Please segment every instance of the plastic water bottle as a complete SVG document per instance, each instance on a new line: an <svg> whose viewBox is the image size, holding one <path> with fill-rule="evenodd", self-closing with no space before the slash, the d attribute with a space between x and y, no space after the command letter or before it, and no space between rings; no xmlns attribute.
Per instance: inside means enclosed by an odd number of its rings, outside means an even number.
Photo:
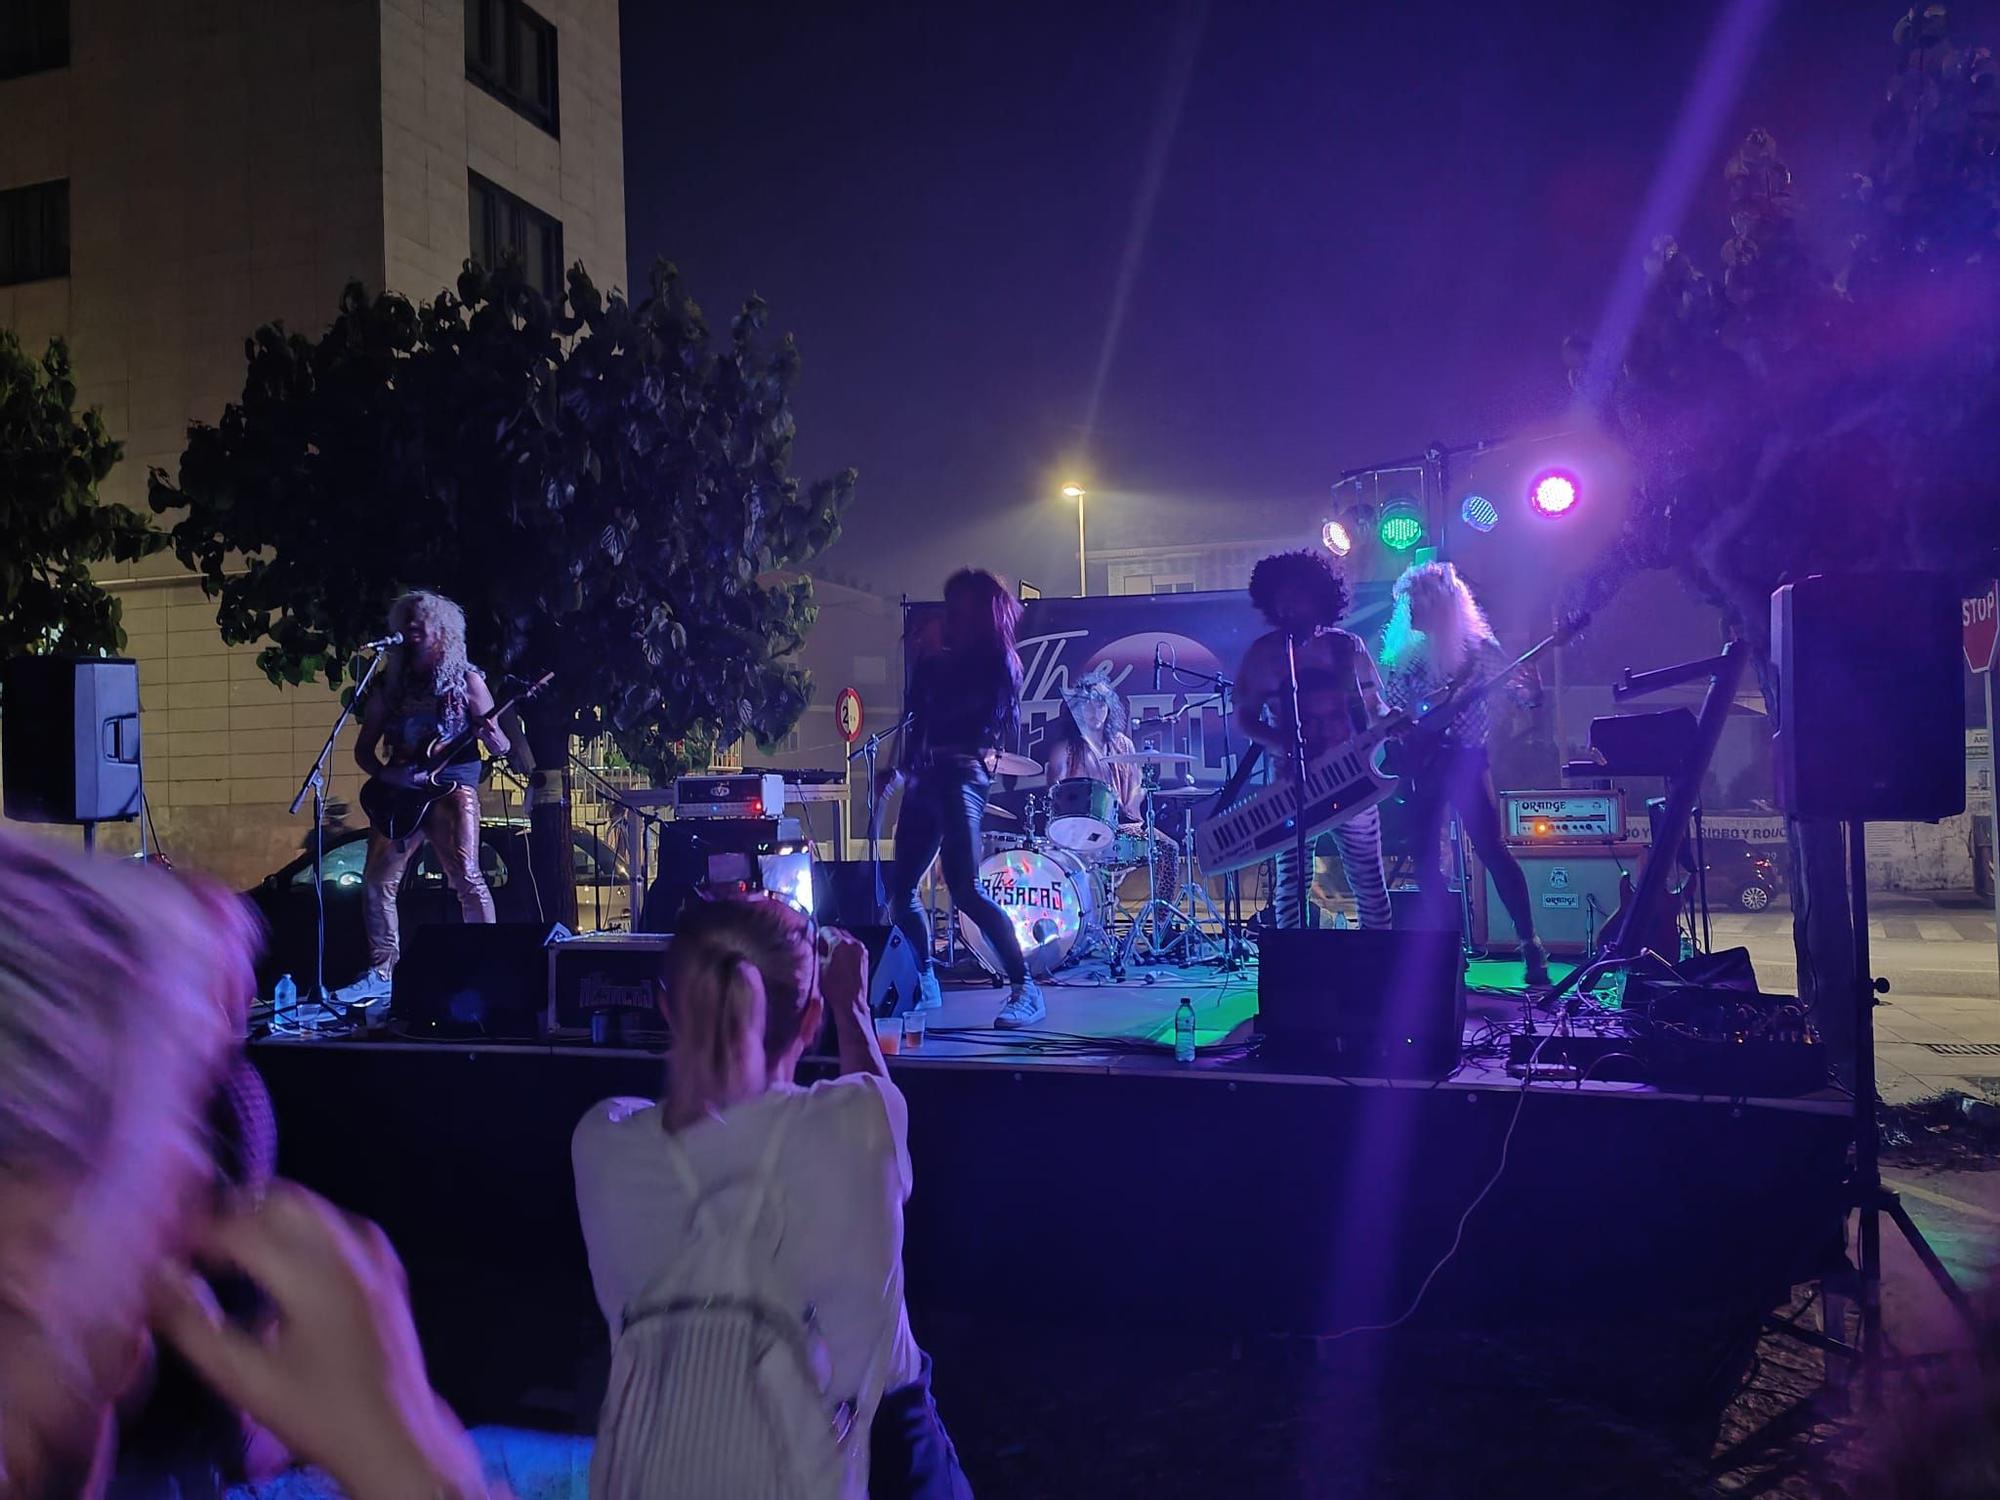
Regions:
<svg viewBox="0 0 2000 1500"><path fill-rule="evenodd" d="M1350 925L1345 910L1337 910L1334 914L1332 925L1335 930L1347 930Z"/></svg>
<svg viewBox="0 0 2000 1500"><path fill-rule="evenodd" d="M1190 998L1184 996L1179 1003L1174 1022L1174 1055L1177 1063L1190 1064L1195 1060L1197 1023L1194 1009Z"/></svg>
<svg viewBox="0 0 2000 1500"><path fill-rule="evenodd" d="M297 988L292 976L285 972L275 984L273 997L273 1022L297 1017Z"/></svg>

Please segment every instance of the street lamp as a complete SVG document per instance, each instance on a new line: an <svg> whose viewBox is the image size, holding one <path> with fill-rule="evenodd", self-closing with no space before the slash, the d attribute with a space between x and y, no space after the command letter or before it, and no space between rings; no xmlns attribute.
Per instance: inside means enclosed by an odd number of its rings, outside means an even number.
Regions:
<svg viewBox="0 0 2000 1500"><path fill-rule="evenodd" d="M1078 525L1079 580L1079 597L1087 597L1087 570L1085 528L1085 499L1087 491L1077 484L1071 483L1063 486L1061 492L1066 497L1074 499L1077 507Z"/></svg>

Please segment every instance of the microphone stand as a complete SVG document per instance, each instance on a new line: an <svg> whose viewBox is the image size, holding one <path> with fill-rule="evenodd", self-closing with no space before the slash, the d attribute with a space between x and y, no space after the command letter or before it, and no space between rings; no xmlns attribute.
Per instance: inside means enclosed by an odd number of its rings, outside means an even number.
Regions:
<svg viewBox="0 0 2000 1500"><path fill-rule="evenodd" d="M1239 873L1233 870L1224 875L1222 924L1223 972L1236 972L1241 966L1238 945L1242 928ZM1174 677L1215 688L1221 718L1223 761L1226 766L1234 759L1230 698L1234 685L1233 679L1219 673L1209 674L1180 668L1177 664L1163 664ZM1187 873L1187 878L1193 879L1192 867Z"/></svg>
<svg viewBox="0 0 2000 1500"><path fill-rule="evenodd" d="M345 703L288 808L288 815L296 815L303 800L310 794L313 801L312 857L316 910L315 959L313 1002L322 1012L343 1020L352 1019L349 1010L334 1005L324 982L326 922L324 883L324 824L328 762L340 734L353 715L354 705L363 699L383 657L379 651L371 655L351 697ZM298 1025L296 1001L292 1024ZM272 1019L274 1027L279 1020L274 1010Z"/></svg>
<svg viewBox="0 0 2000 1500"><path fill-rule="evenodd" d="M868 787L868 857L871 868L872 892L874 907L873 919L879 923L888 904L888 897L883 884L879 846L881 789L877 777L877 753L884 738L904 732L914 717L914 711L904 715L893 728L877 731L846 757L850 764L857 759L865 758Z"/></svg>

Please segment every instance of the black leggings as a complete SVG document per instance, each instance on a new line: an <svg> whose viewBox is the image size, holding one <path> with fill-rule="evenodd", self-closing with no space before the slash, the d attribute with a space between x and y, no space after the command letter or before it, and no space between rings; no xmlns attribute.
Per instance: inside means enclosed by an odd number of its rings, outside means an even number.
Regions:
<svg viewBox="0 0 2000 1500"><path fill-rule="evenodd" d="M1434 762L1413 778L1408 802L1417 824L1416 873L1426 909L1435 916L1449 909L1449 881L1439 861L1439 846L1447 810L1455 807L1466 836L1492 880L1521 943L1535 940L1532 909L1526 878L1507 845L1484 748L1449 747L1439 752Z"/></svg>
<svg viewBox="0 0 2000 1500"><path fill-rule="evenodd" d="M1012 924L1004 912L978 887L979 835L990 779L982 768L947 764L919 771L903 795L895 841L891 914L927 973L932 963L932 937L928 918L917 898L917 886L934 858L941 857L943 876L956 909L970 918L993 947L1011 984L1025 981L1026 967Z"/></svg>

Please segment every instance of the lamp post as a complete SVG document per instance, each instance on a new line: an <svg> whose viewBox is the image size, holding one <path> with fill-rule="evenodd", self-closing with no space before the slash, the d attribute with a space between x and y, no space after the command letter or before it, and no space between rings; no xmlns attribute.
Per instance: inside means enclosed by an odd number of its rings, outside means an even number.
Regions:
<svg viewBox="0 0 2000 1500"><path fill-rule="evenodd" d="M1079 597L1087 597L1087 560L1085 530L1085 499L1087 491L1076 483L1064 485L1061 494L1076 501L1078 524L1079 585Z"/></svg>

